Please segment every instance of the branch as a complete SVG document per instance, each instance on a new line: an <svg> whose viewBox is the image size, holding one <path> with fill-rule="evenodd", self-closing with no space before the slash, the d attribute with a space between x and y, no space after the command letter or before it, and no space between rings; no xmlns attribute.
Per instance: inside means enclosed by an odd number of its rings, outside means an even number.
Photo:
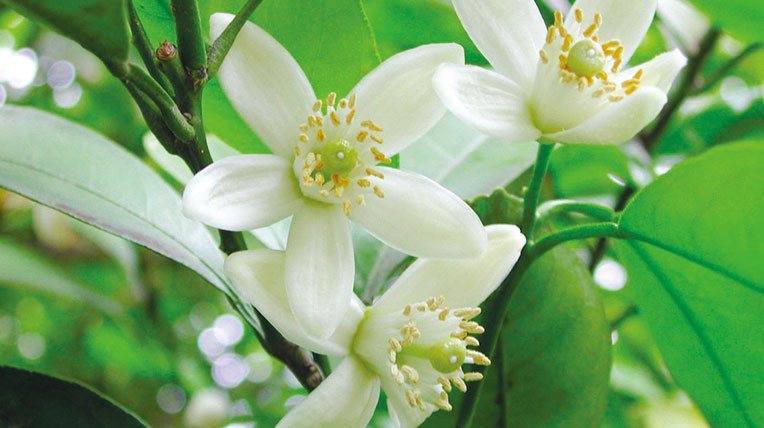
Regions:
<svg viewBox="0 0 764 428"><path fill-rule="evenodd" d="M542 223L552 217L567 213L580 213L601 221L612 221L615 217L615 212L608 207L591 203L572 201L560 200L556 200L541 205L538 209L538 222Z"/></svg>
<svg viewBox="0 0 764 428"><path fill-rule="evenodd" d="M540 188L547 171L551 155L554 149L555 143L541 140L539 145L536 162L531 180L527 191L524 197L524 207L523 216L520 228L530 241L532 239L536 216L536 211L540 195Z"/></svg>
<svg viewBox="0 0 764 428"><path fill-rule="evenodd" d="M238 34L243 26L262 1L263 0L249 0L240 10L219 37L213 42L208 51L208 59L207 68L208 76L214 76L217 72L220 66L230 49Z"/></svg>
<svg viewBox="0 0 764 428"><path fill-rule="evenodd" d="M128 6L129 22L132 35L132 42L138 51L149 73L170 95L174 96L173 90L167 78L158 68L157 59L154 54L153 48L149 39L134 7L133 0L128 0Z"/></svg>
<svg viewBox="0 0 764 428"><path fill-rule="evenodd" d="M181 62L190 74L194 81L194 87L197 89L201 87L206 80L206 67L207 63L206 48L203 36L197 0L172 0L172 9L175 19L176 32L178 39L178 49Z"/></svg>
<svg viewBox="0 0 764 428"><path fill-rule="evenodd" d="M691 94L697 94L705 92L713 87L746 58L760 49L764 47L764 43L760 42L756 42L749 45L735 57L730 60L710 78L702 86L693 88Z"/></svg>

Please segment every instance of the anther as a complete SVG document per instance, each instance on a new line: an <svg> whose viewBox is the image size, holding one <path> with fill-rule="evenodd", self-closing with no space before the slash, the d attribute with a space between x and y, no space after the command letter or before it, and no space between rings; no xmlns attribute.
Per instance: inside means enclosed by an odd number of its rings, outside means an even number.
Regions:
<svg viewBox="0 0 764 428"><path fill-rule="evenodd" d="M465 373L464 378L464 380L468 382L473 381L478 381L483 379L483 374L478 372L472 372L468 373Z"/></svg>
<svg viewBox="0 0 764 428"><path fill-rule="evenodd" d="M323 117L318 115L314 117L316 118L315 119L317 126L323 126Z"/></svg>
<svg viewBox="0 0 764 428"><path fill-rule="evenodd" d="M372 148L370 149L374 156L374 159L379 162L390 163L391 161L390 159L386 157L383 153L374 147L370 147Z"/></svg>
<svg viewBox="0 0 764 428"><path fill-rule="evenodd" d="M394 337L392 337L392 336L388 338L388 342L391 346L392 349L396 352L400 352L402 349L400 342Z"/></svg>
<svg viewBox="0 0 764 428"><path fill-rule="evenodd" d="M627 89L625 92L626 95L630 95L635 92L635 91L639 89L639 88L638 84Z"/></svg>
<svg viewBox="0 0 764 428"><path fill-rule="evenodd" d="M452 389L451 383L445 377L439 376L437 380L441 385L446 392L450 392Z"/></svg>
<svg viewBox="0 0 764 428"><path fill-rule="evenodd" d="M332 107L335 105L336 97L337 97L336 93L332 92L328 95L327 100L327 105L328 107Z"/></svg>
<svg viewBox="0 0 764 428"><path fill-rule="evenodd" d="M368 135L368 132L364 131L360 131L358 135L357 136L357 141L359 142L363 142Z"/></svg>
<svg viewBox="0 0 764 428"><path fill-rule="evenodd" d="M318 100L314 103L313 108L313 112L317 113L321 110L322 106L322 101L320 100Z"/></svg>
<svg viewBox="0 0 764 428"><path fill-rule="evenodd" d="M350 216L351 214L352 203L348 200L344 200L342 203L343 211L346 216Z"/></svg>
<svg viewBox="0 0 764 428"><path fill-rule="evenodd" d="M346 124L349 125L352 123L356 110L351 110L346 117Z"/></svg>
<svg viewBox="0 0 764 428"><path fill-rule="evenodd" d="M299 129L303 132L307 132L309 128L308 127L306 124L302 124L304 125L300 125Z"/></svg>
<svg viewBox="0 0 764 428"><path fill-rule="evenodd" d="M356 197L356 201L357 205L362 206L366 205L365 204L365 199L364 195L357 195Z"/></svg>
<svg viewBox="0 0 764 428"><path fill-rule="evenodd" d="M466 337L467 337L467 331L462 330L458 330L453 332L452 332L450 336L454 338L463 339Z"/></svg>
<svg viewBox="0 0 764 428"><path fill-rule="evenodd" d="M373 141L379 144L383 144L384 140L380 137L372 134L370 137L372 140Z"/></svg>
<svg viewBox="0 0 764 428"><path fill-rule="evenodd" d="M468 346L479 346L479 342L477 338L470 336L468 336L464 338L465 342Z"/></svg>
<svg viewBox="0 0 764 428"><path fill-rule="evenodd" d="M357 182L358 186L364 188L370 187L371 183L366 179L359 179ZM404 311L404 315L409 315L405 313Z"/></svg>
<svg viewBox="0 0 764 428"><path fill-rule="evenodd" d="M299 146L295 146L294 149L295 156L300 156L300 150Z"/></svg>
<svg viewBox="0 0 764 428"><path fill-rule="evenodd" d="M573 40L573 39L570 35L566 35L561 50L567 52L570 48L572 44Z"/></svg>
<svg viewBox="0 0 764 428"><path fill-rule="evenodd" d="M633 79L638 80L643 76L643 69L639 69L634 76Z"/></svg>
<svg viewBox="0 0 764 428"><path fill-rule="evenodd" d="M384 198L385 197L384 193L380 190L378 186L374 186L373 190L376 196L380 198Z"/></svg>
<svg viewBox="0 0 764 428"><path fill-rule="evenodd" d="M323 129L318 129L317 132L317 139L321 142L323 142L325 139L325 133Z"/></svg>
<svg viewBox="0 0 764 428"><path fill-rule="evenodd" d="M416 402L416 398L412 390L408 389L405 391L405 395L407 399L408 403L412 408L416 407L417 403Z"/></svg>
<svg viewBox="0 0 764 428"><path fill-rule="evenodd" d="M548 44L550 44L554 42L556 31L556 27L554 26L550 26L547 33L546 42Z"/></svg>
<svg viewBox="0 0 764 428"><path fill-rule="evenodd" d="M466 354L467 356L472 358L474 362L474 364L481 365L490 365L491 363L490 359L479 351L468 350Z"/></svg>
<svg viewBox="0 0 764 428"><path fill-rule="evenodd" d="M411 382L412 383L416 384L419 380L419 374L417 370L412 367L407 365L400 366L400 370Z"/></svg>
<svg viewBox="0 0 764 428"><path fill-rule="evenodd" d="M438 316L439 320L444 321L446 321L445 320L449 313L449 309L447 307L440 312Z"/></svg>
<svg viewBox="0 0 764 428"><path fill-rule="evenodd" d="M463 392L466 392L467 388L465 383L463 379L461 377L454 375L451 379L451 380L456 388Z"/></svg>
<svg viewBox="0 0 764 428"><path fill-rule="evenodd" d="M319 172L315 174L315 182L320 186L322 186L325 182L325 178L323 174Z"/></svg>
<svg viewBox="0 0 764 428"><path fill-rule="evenodd" d="M346 108L348 104L348 100L344 98L340 100L339 105L340 108Z"/></svg>
<svg viewBox="0 0 764 428"><path fill-rule="evenodd" d="M583 14L581 10L582 9L576 9L575 12L576 21L579 23L582 23L583 21Z"/></svg>
<svg viewBox="0 0 764 428"><path fill-rule="evenodd" d="M547 64L549 60L547 55L545 51L544 50L540 50L539 53L541 59L544 64Z"/></svg>
<svg viewBox="0 0 764 428"><path fill-rule="evenodd" d="M554 12L554 20L555 18L554 26L560 28L558 27L562 27L562 17L563 19L562 12L558 10Z"/></svg>
<svg viewBox="0 0 764 428"><path fill-rule="evenodd" d="M300 134L299 139L302 142L307 142L309 141L309 137L305 134Z"/></svg>
<svg viewBox="0 0 764 428"><path fill-rule="evenodd" d="M376 177L380 179L384 179L384 175L380 172L377 171L370 168L367 168L365 171L367 175L370 175Z"/></svg>
<svg viewBox="0 0 764 428"><path fill-rule="evenodd" d="M339 126L341 122L340 121L337 116L335 111L333 111L330 113L330 117L332 121L332 122L335 126Z"/></svg>
<svg viewBox="0 0 764 428"><path fill-rule="evenodd" d="M352 109L355 107L357 96L356 94L352 94L349 99L349 102L348 107Z"/></svg>
<svg viewBox="0 0 764 428"><path fill-rule="evenodd" d="M481 313L481 309L478 307L476 308L468 308L456 310L454 312L454 316L459 317L465 320L469 320L476 317Z"/></svg>

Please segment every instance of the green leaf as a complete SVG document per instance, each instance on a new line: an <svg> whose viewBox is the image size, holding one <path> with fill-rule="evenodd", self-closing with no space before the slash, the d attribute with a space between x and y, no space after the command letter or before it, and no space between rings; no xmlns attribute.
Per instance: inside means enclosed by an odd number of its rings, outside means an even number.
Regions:
<svg viewBox="0 0 764 428"><path fill-rule="evenodd" d="M591 146L563 145L554 151L549 168L549 172L554 179L552 183L557 194L562 198L568 198L615 193L621 191L623 187L618 181L634 185L630 172L626 155L617 146Z"/></svg>
<svg viewBox="0 0 764 428"><path fill-rule="evenodd" d="M520 428L597 427L604 414L607 401L610 364L610 335L601 300L587 268L570 247L560 246L536 261L525 275L510 303L500 342L501 346L483 382L487 382L482 392L473 423L474 427ZM471 204L485 224L516 223L522 218L522 201L500 189L489 196L478 198ZM453 426L454 417L458 410L456 405L453 413L437 412L423 427ZM451 393L451 397L457 404L460 397Z"/></svg>
<svg viewBox="0 0 764 428"><path fill-rule="evenodd" d="M534 163L538 146L537 142L517 143L509 143L483 135L463 123L450 113L446 113L442 120L423 138L405 149L401 154L402 169L426 175L464 199L472 199L481 194L486 194L497 188L502 187L516 178Z"/></svg>
<svg viewBox="0 0 764 428"><path fill-rule="evenodd" d="M7 4L33 20L42 22L52 27L64 35L73 39L108 63L127 61L130 41L124 0L68 0L64 1L16 0L1 0Z"/></svg>
<svg viewBox="0 0 764 428"><path fill-rule="evenodd" d="M764 348L760 335L751 333L764 324L764 271L762 267L764 224L760 220L764 215L764 145L764 141L724 145L696 158L681 163L641 191L624 212L620 224L621 231L636 240L618 242L618 248L629 275L629 282L640 311L644 316L673 376L681 387L686 390L713 426L764 427L764 403L761 399L764 382Z"/></svg>
<svg viewBox="0 0 764 428"><path fill-rule="evenodd" d="M46 375L11 367L0 367L0 405L0 427L34 427L67 428L75 427L106 428L118 427L125 428L147 428L146 424L107 398L85 386Z"/></svg>
<svg viewBox="0 0 764 428"><path fill-rule="evenodd" d="M213 238L204 226L183 216L180 196L152 170L140 160L113 142L90 130L47 113L26 107L6 106L0 112L0 128L5 130L0 137L0 185L105 230L147 247L187 266L224 291L228 289L228 283L223 273L223 255Z"/></svg>
<svg viewBox="0 0 764 428"><path fill-rule="evenodd" d="M119 303L105 296L91 292L87 288L68 277L67 273L60 270L55 264L44 257L24 247L20 244L6 237L0 237L0 259L4 265L0 271L0 283L22 287L27 287L77 302L82 302L111 314L119 314L123 309Z"/></svg>
<svg viewBox="0 0 764 428"><path fill-rule="evenodd" d="M717 24L734 37L744 42L751 42L764 40L763 34L761 30L761 23L764 22L764 10L761 6L761 2L757 0L728 0L724 1L714 0L691 0L697 8L705 13Z"/></svg>

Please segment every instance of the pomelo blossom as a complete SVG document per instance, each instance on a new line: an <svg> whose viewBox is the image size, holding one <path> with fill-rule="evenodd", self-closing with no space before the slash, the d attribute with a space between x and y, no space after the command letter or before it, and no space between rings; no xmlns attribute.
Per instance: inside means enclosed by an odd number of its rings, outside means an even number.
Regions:
<svg viewBox="0 0 764 428"><path fill-rule="evenodd" d="M447 394L453 388L466 391L466 382L480 380L482 375L463 371L463 364L491 364L486 356L467 347L478 345L478 340L469 334L482 334L483 327L471 320L481 312L478 306L500 283L516 262L525 243L525 238L516 226L494 225L486 227L489 248L479 257L471 260L419 259L411 265L373 305L366 309L354 294L347 310L337 310L339 326L328 339L321 340L302 331L290 308L284 286L284 264L287 258L283 252L263 249L235 253L227 259L224 270L234 285L286 338L307 349L319 353L346 357L323 383L280 421L277 428L325 427L360 428L366 427L376 407L381 386L388 398L388 407L396 427L416 427L437 409L451 410Z"/></svg>
<svg viewBox="0 0 764 428"><path fill-rule="evenodd" d="M444 64L433 77L436 90L448 108L462 120L486 134L514 142L535 140L541 137L557 142L587 144L616 144L629 139L656 117L667 99L666 94L676 76L686 63L686 58L677 50L662 54L641 65L624 68L646 33L655 13L657 0L577 0L565 19L559 11L555 13L555 23L547 29L533 0L453 0L454 7L466 31L496 71L471 66Z"/></svg>
<svg viewBox="0 0 764 428"><path fill-rule="evenodd" d="M237 155L218 161L197 174L187 185L183 197L185 215L220 229L238 231L264 227L293 214L284 266L286 290L292 311L307 332L331 334L351 298L354 276L353 251L348 217L391 247L416 256L452 258L475 257L485 250L486 236L478 217L460 198L428 178L379 165L425 134L446 112L431 85L432 77L440 63L464 63L463 48L454 44L430 44L392 56L365 77L341 100L332 92L326 100L317 100L311 85L296 61L276 40L254 24L246 22L218 72L222 87L235 109L274 154ZM212 39L220 35L234 15L214 14L211 19Z"/></svg>

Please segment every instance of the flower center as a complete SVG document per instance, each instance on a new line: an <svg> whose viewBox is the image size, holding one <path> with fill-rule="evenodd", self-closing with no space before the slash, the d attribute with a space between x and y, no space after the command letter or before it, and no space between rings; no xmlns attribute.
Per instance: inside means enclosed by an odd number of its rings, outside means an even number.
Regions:
<svg viewBox="0 0 764 428"><path fill-rule="evenodd" d="M448 394L453 386L462 391L466 391L466 381L482 380L482 373L465 373L462 369L463 364L490 365L490 360L483 354L467 347L478 346L479 342L469 334L480 334L484 332L483 326L470 320L480 314L480 308L465 308L453 310L443 306L446 299L442 296L406 306L402 311L383 315L373 314L367 318L359 329L354 348L355 352L382 376L391 376L401 389L408 404L413 408L428 412L440 409L450 411L452 408L448 400ZM387 338L380 344L381 337Z"/></svg>
<svg viewBox="0 0 764 428"><path fill-rule="evenodd" d="M590 94L593 98L602 98L610 102L617 102L634 93L639 88L643 72L640 68L631 78L624 78L620 73L620 68L623 63L623 56L624 49L619 40L612 40L604 42L599 40L598 31L602 24L603 16L597 12L588 26L581 8L573 11L575 20L567 28L563 23L562 12L555 11L555 23L548 28L546 43L539 53L542 64L556 67L562 84L576 86L579 92Z"/></svg>
<svg viewBox="0 0 764 428"><path fill-rule="evenodd" d="M385 175L372 167L381 162L390 163L390 159L379 149L383 146L382 129L371 120L355 121L357 95L337 101L335 93L331 93L324 104L323 100L316 101L306 123L300 126L299 142L294 149L295 157L293 168L304 196L326 203L341 204L346 215L350 215L353 205L365 206L365 198L370 195L384 199L384 193L380 187Z"/></svg>
<svg viewBox="0 0 764 428"><path fill-rule="evenodd" d="M567 61L568 68L573 72L579 76L592 77L605 68L605 55L600 45L587 38L576 43L570 50Z"/></svg>

